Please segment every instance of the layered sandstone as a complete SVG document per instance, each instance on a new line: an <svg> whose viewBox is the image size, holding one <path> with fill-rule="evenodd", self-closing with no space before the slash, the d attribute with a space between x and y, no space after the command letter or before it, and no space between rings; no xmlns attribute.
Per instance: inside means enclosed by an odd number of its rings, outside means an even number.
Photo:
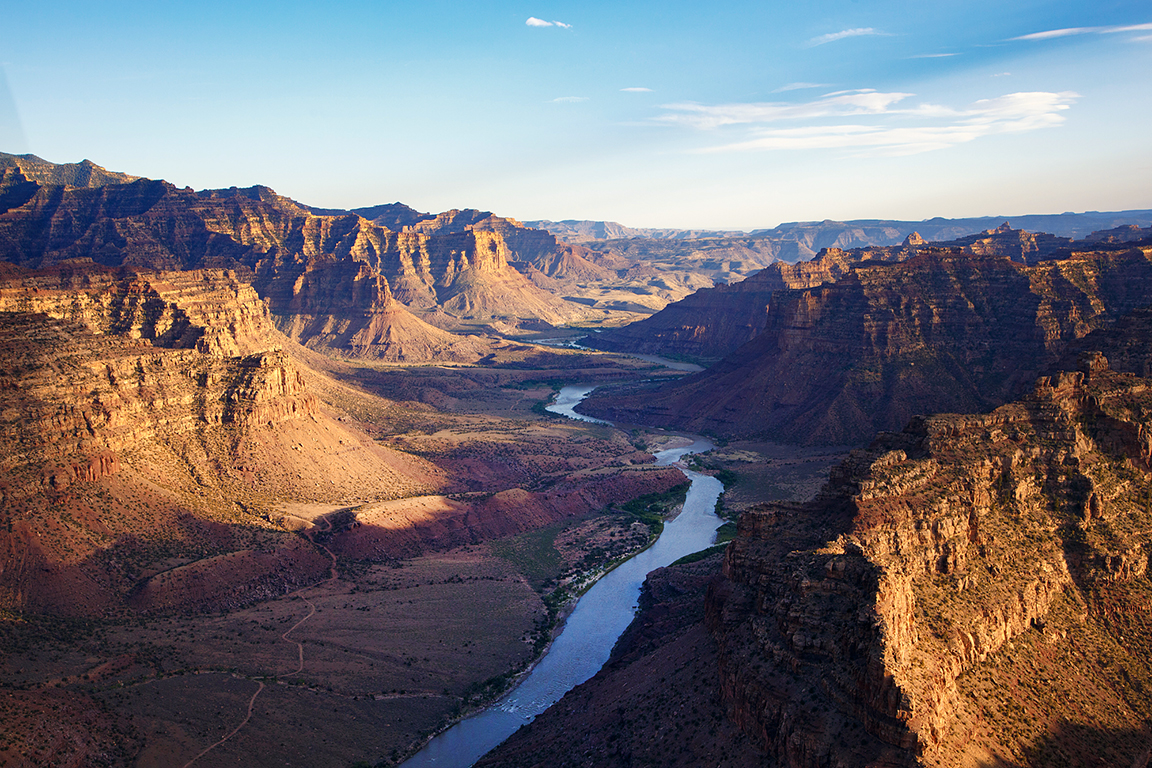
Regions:
<svg viewBox="0 0 1152 768"><path fill-rule="evenodd" d="M121 607L135 589L139 607L152 608L220 602L219 590L227 588L227 601L242 602L320 578L327 559L275 525L271 507L279 501L369 500L425 492L444 486L443 472L424 461L386 449L326 413L305 381L305 372L284 350L292 343L275 329L267 309L251 287L223 269L154 274L89 267L12 273L0 286L0 388L5 394L0 419L7 442L0 456L0 603L12 609L88 614ZM142 567L177 553L183 558L162 583L141 582ZM179 579L194 560L198 576L191 583Z"/></svg>
<svg viewBox="0 0 1152 768"><path fill-rule="evenodd" d="M859 766L1089 763L1132 764L1148 747L1139 729L1152 710L1152 630L1134 618L1150 604L1147 572L1150 525L1152 396L1145 380L1111 372L1099 355L1087 358L1082 371L1042 378L1028 398L980 416L939 416L914 420L902 433L883 435L834 471L829 485L808 505L769 504L745 513L725 559L724 581L713 588L708 601L709 623L720 647L721 684L732 716L759 745L787 766Z"/></svg>
<svg viewBox="0 0 1152 768"><path fill-rule="evenodd" d="M824 249L809 261L773 263L744 280L732 284L701 289L646 319L590 337L586 344L604 350L677 356L707 361L722 358L761 333L767 321L774 294L787 289L803 289L834 282L849 272L850 265L862 262L891 262L904 260L915 254L924 241L910 237L903 246L892 248L872 248L850 251L834 248Z"/></svg>
<svg viewBox="0 0 1152 768"><path fill-rule="evenodd" d="M649 318L592 337L588 343L600 349L686 357L708 362L724 357L763 331L775 292L790 289L804 289L838 281L859 264L904 261L927 247L955 249L976 255L1004 257L1017 262L1033 264L1056 257L1066 258L1077 244L1084 250L1099 250L1102 246L1137 241L1140 230L1124 230L1119 237L1102 235L1081 243L1062 237L1013 229L1007 221L1000 226L977 234L944 242L929 243L916 232L910 233L900 245L839 247L835 245L824 248L809 260L794 263L774 262L742 281L702 290L673 303ZM860 241L868 242L869 238L861 234ZM850 243L858 241L850 237L843 239Z"/></svg>
<svg viewBox="0 0 1152 768"><path fill-rule="evenodd" d="M915 256L899 263L859 262L837 281L802 290L776 291L761 333L707 371L641 395L595 394L581 408L617 421L668 424L727 435L761 435L791 443L857 444L881 429L897 429L915 414L944 411L979 412L1008 401L1059 357L1073 341L1152 301L1152 248L1136 247L1119 250L1074 252L1066 258L1025 265L1000 256L921 248Z"/></svg>
<svg viewBox="0 0 1152 768"><path fill-rule="evenodd" d="M141 178L133 175L110 171L86 159L78 163L56 164L30 154L16 155L0 152L0 169L10 169L18 170L27 178L43 184L62 185L77 187L96 187L111 183L129 183Z"/></svg>
<svg viewBox="0 0 1152 768"><path fill-rule="evenodd" d="M526 324L557 325L585 316L582 307L545 293L508 263L518 259L498 230L450 224L460 217L448 216L441 226L404 226L405 231L391 231L353 213L322 216L264 187L196 192L145 179L83 188L38 180L15 165L4 168L0 188L0 258L32 270L84 258L105 266L163 270L229 268L251 283L268 302L278 323L307 345L352 356L410 357L419 349L431 350L444 359L474 360L486 353L478 343L448 338L405 314L411 309L439 325L454 328L491 325L510 330ZM411 342L403 353L392 345L395 339Z"/></svg>

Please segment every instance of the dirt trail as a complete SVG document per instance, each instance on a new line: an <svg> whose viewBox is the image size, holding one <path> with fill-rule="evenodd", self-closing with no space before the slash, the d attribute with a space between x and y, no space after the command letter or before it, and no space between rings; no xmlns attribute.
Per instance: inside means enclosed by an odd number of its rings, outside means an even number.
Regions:
<svg viewBox="0 0 1152 768"><path fill-rule="evenodd" d="M249 700L245 717L232 731L215 743L207 747L186 763L182 768L188 768L206 754L227 741L242 729L251 719L255 702L260 693L265 689L265 683L258 681L258 687ZM282 641L296 644L298 652L298 665L295 670L277 675L278 678L301 673L305 664L303 643L288 638L291 633L311 618L316 612L316 607L312 601L302 595L301 599L309 606L309 613L281 635ZM326 552L331 559L330 574L326 580L310 586L301 588L298 592L332 583L338 579L337 558L330 549L314 540L314 526L303 533L310 543ZM326 515L317 519L325 524L324 532L330 531L332 526Z"/></svg>
<svg viewBox="0 0 1152 768"><path fill-rule="evenodd" d="M251 718L255 701L266 685L262 682L258 681L258 688L253 694L248 703L247 712L243 720L237 725L235 729L226 735L217 742L206 748L186 763L182 768L187 768L197 761L201 757L227 741L244 727Z"/></svg>
<svg viewBox="0 0 1152 768"><path fill-rule="evenodd" d="M302 642L291 640L287 636L310 619L316 612L315 605L308 598L301 596L302 600L309 605L309 613L280 636L286 642L296 643L298 650L298 668L290 672L282 673L279 677L301 673L304 667L304 651ZM325 551L331 559L330 573L329 578L324 581L305 589L309 589L330 583L338 579L337 561L336 557L329 548L315 542L312 529L308 529L304 534L312 544ZM319 519L326 525L324 531L330 531L332 527L326 516Z"/></svg>

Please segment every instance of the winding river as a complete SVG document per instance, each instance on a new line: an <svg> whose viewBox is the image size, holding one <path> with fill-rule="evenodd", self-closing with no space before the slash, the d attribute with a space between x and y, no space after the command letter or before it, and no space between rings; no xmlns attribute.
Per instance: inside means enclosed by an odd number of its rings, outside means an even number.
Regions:
<svg viewBox="0 0 1152 768"><path fill-rule="evenodd" d="M593 676L604 665L618 637L633 619L643 579L651 571L711 545L721 521L714 513L715 503L724 486L717 479L677 466L692 483L680 515L667 522L657 542L602 577L582 596L547 653L518 686L486 710L461 721L429 742L424 749L402 764L402 768L466 768L575 687ZM564 387L548 410L574 419L603 424L610 423L574 412L573 408L596 387L589 384ZM691 445L656 452L657 465L673 465L688 454L704 452L715 447L707 439L696 437Z"/></svg>

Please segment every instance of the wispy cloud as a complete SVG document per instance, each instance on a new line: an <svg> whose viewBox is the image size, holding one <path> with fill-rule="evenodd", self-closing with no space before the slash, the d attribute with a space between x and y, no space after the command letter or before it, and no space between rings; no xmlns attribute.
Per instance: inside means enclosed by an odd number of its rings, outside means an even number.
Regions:
<svg viewBox="0 0 1152 768"><path fill-rule="evenodd" d="M1111 34L1146 31L1152 30L1152 23L1144 23L1146 24L1109 26L1075 27L1042 31L1011 38L1012 41L1030 41L1045 40L1087 34ZM1146 38L1136 38L1141 40Z"/></svg>
<svg viewBox="0 0 1152 768"><path fill-rule="evenodd" d="M829 93L814 101L803 103L768 102L707 105L689 102L662 105L669 112L655 119L661 122L680 124L702 129L712 129L727 125L765 123L791 119L807 119L870 114L883 114L889 111L892 105L912 95L904 93L881 93L871 89Z"/></svg>
<svg viewBox="0 0 1152 768"><path fill-rule="evenodd" d="M711 106L688 104L666 105L670 113L657 119L709 130L735 124L762 126L783 121L819 119L820 124L783 128L755 127L742 139L699 149L703 153L748 151L822 149L856 149L887 156L915 154L953 146L991 135L1021 133L1059 125L1065 121L1064 113L1080 97L1074 92L1023 92L977 101L962 110L930 103L906 104L912 94L860 91L829 95L805 104L732 104ZM861 116L873 117L872 124L834 119Z"/></svg>
<svg viewBox="0 0 1152 768"><path fill-rule="evenodd" d="M799 82L793 82L772 90L772 93L782 93L796 90L820 88L830 87L826 84Z"/></svg>
<svg viewBox="0 0 1152 768"><path fill-rule="evenodd" d="M807 41L807 46L818 46L837 41L846 38L864 36L889 36L889 33L882 32L870 27L865 28L858 28L848 29L815 37Z"/></svg>
<svg viewBox="0 0 1152 768"><path fill-rule="evenodd" d="M571 24L566 23L559 21L549 21L534 17L529 17L525 23L531 27L550 27L571 28Z"/></svg>
<svg viewBox="0 0 1152 768"><path fill-rule="evenodd" d="M619 89L623 92L644 93L652 92L652 89L644 87L626 87L626 88Z"/></svg>
<svg viewBox="0 0 1152 768"><path fill-rule="evenodd" d="M550 103L571 103L589 101L588 97L576 96L566 96L562 97L553 98Z"/></svg>
<svg viewBox="0 0 1152 768"><path fill-rule="evenodd" d="M914 59L943 58L957 56L957 53L937 53L933 54L921 54L911 56L907 58Z"/></svg>

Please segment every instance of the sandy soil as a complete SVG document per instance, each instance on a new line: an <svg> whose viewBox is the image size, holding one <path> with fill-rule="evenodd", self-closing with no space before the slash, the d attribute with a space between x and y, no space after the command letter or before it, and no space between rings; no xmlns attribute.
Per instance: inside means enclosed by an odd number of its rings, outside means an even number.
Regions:
<svg viewBox="0 0 1152 768"><path fill-rule="evenodd" d="M598 353L557 353L523 344L508 368L410 369L337 366L346 383L318 387L327 415L319 427L270 433L253 457L318 441L348 467L359 454L380 453L425 479L448 501L515 498L516 493L574 500L565 518L513 536L412 556L383 554L372 561L340 555L330 576L326 515L395 495L397 485L359 481L352 470L336 484L312 475L304 463L265 468L251 461L243 470L280 494L325 483L348 494L309 492L288 504L254 498L237 515L260 513L260 527L244 535L239 522L188 528L187 541L204 541L203 551L134 548L127 572L184 585L164 593L173 600L136 606L158 611L147 615L111 606L101 618L76 619L0 614L0 684L22 697L0 713L0 765L72 765L77 755L106 755L108 765L169 766L280 765L305 758L308 765L388 764L410 752L446 723L490 699L534 658L553 630L557 612L542 600L567 581L648 542L646 527L621 513L600 514L585 501L623 474L644 494L651 461L635 444L668 440L555 419L536 412L561 379L597 380L651 374L651 364ZM99 487L91 507L105 515L130 507L141 519L152 520L157 508L145 480L117 475ZM296 553L283 561L288 569L308 560L308 569L237 595L227 579L278 552ZM374 438L349 448L345 424ZM192 518L165 511L182 526Z"/></svg>

